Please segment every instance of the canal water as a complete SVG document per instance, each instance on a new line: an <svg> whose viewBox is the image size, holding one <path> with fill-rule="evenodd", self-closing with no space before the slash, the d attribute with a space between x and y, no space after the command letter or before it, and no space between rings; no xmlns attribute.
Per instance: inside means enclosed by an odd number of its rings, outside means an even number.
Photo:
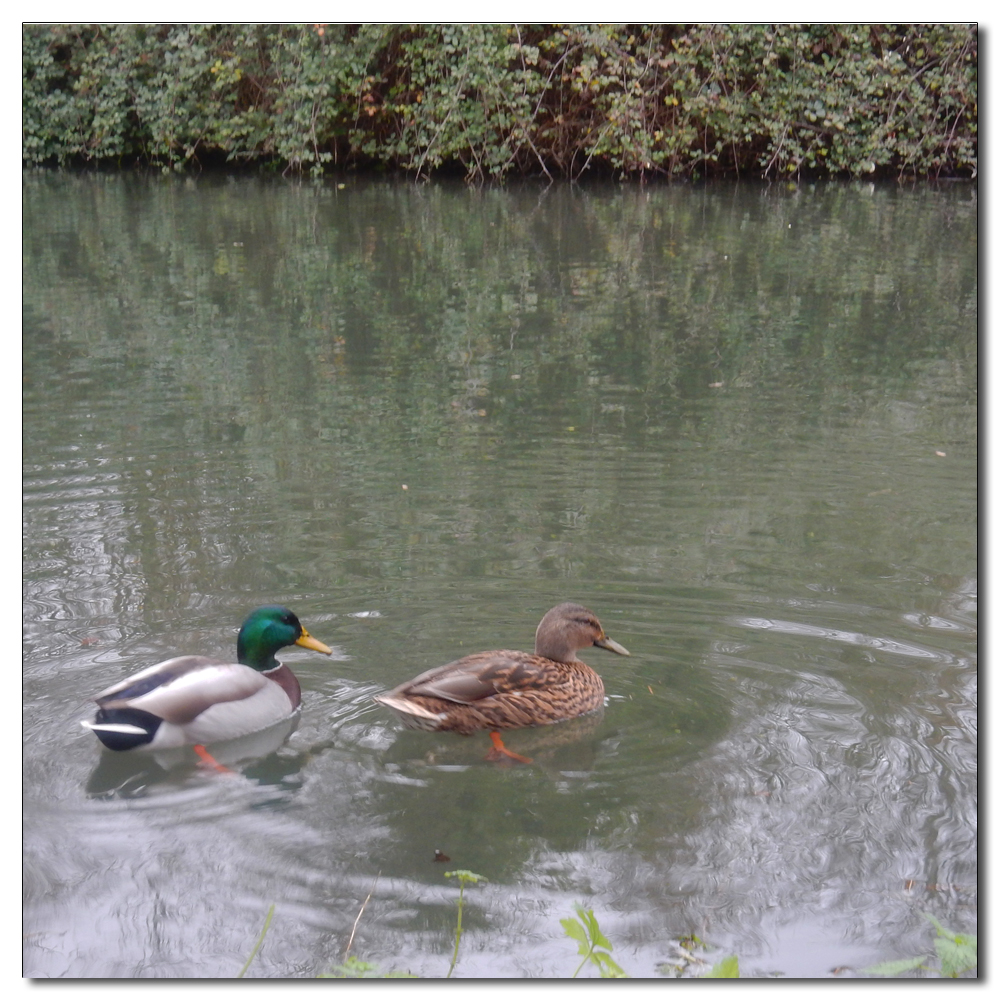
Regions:
<svg viewBox="0 0 1000 1000"><path fill-rule="evenodd" d="M694 976L734 954L744 976L846 977L879 962L933 952L932 916L954 932L977 931L977 189L959 186L527 186L500 191L438 185L45 173L23 177L23 492L24 976L44 978L236 977L274 911L247 978L317 977L352 956L385 971L444 977L454 952L460 870L485 878L464 888L461 947L452 977L567 977L581 961L562 924L578 903L593 911L619 965L632 977ZM193 753L113 755L80 726L98 690L178 652L233 658L238 624L257 604L286 603L334 653L329 659L294 646L283 654L304 688L297 724L217 751L228 774L204 766ZM564 599L585 603L632 656L583 651L607 688L604 713L563 725L511 732L506 743L532 763L487 761L488 737L408 732L371 697L426 669L480 649L530 648L540 616Z"/></svg>

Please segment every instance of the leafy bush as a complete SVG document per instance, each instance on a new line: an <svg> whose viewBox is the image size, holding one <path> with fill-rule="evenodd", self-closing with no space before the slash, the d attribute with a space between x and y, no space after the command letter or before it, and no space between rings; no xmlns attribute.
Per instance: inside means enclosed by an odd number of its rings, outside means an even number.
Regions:
<svg viewBox="0 0 1000 1000"><path fill-rule="evenodd" d="M470 182L530 174L576 179L593 170L625 177L865 175L975 176L978 150L978 35L970 25L323 25L28 25L22 27L23 163L155 164L166 170L216 163L260 160L276 168L319 176L333 166L400 168L419 179L439 170L460 170Z"/></svg>

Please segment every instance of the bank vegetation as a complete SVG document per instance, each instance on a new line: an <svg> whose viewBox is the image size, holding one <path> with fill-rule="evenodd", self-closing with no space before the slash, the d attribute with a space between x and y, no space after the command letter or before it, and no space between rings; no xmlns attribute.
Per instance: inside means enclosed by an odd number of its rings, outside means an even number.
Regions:
<svg viewBox="0 0 1000 1000"><path fill-rule="evenodd" d="M23 164L30 165L152 166L183 172L221 165L320 176L358 169L402 172L415 178L456 172L472 183L528 176L698 179L710 177L975 177L978 168L978 34L976 25L716 24L601 25L403 24L49 24L23 26Z"/></svg>

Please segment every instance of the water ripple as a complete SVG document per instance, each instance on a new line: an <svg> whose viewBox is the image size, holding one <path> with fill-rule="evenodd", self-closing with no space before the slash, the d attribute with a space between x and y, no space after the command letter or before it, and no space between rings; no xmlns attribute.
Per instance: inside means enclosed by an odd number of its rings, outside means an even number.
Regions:
<svg viewBox="0 0 1000 1000"><path fill-rule="evenodd" d="M863 633L787 620L734 616L727 619L727 623L750 629L772 631L785 634L827 639L852 645L869 648L897 655L938 661L943 663L954 664L959 662L958 658L944 651L888 638L871 636Z"/></svg>

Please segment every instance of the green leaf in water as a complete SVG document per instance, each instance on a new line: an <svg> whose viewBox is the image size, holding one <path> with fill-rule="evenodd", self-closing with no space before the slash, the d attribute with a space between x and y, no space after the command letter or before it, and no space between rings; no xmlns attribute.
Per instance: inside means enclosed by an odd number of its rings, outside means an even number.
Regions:
<svg viewBox="0 0 1000 1000"><path fill-rule="evenodd" d="M949 978L956 978L962 973L976 968L978 964L978 935L959 934L946 928L930 913L923 914L935 926L937 933L934 944L936 953L940 963L940 975ZM926 969L927 955L887 962L863 969L864 973L882 976L898 976L918 968Z"/></svg>
<svg viewBox="0 0 1000 1000"><path fill-rule="evenodd" d="M327 973L320 974L317 978L356 979L389 978L419 978L411 973L397 971L383 972L375 965L359 959L354 956L349 956L343 963L334 967Z"/></svg>
<svg viewBox="0 0 1000 1000"><path fill-rule="evenodd" d="M738 957L733 954L721 960L714 965L709 972L699 978L740 978L739 972Z"/></svg>
<svg viewBox="0 0 1000 1000"><path fill-rule="evenodd" d="M591 909L585 909L578 902L574 907L578 918L564 918L560 920L566 934L578 943L578 953L584 957L571 978L576 977L585 964L589 961L597 968L602 978L629 978L608 953L614 949L610 942L601 931L596 917Z"/></svg>
<svg viewBox="0 0 1000 1000"><path fill-rule="evenodd" d="M941 964L941 975L951 978L957 978L959 974L977 967L978 957L977 936L968 936L960 941L957 935L955 939L940 937L935 940L935 948Z"/></svg>
<svg viewBox="0 0 1000 1000"><path fill-rule="evenodd" d="M885 962L860 970L866 974L894 977L923 966L926 956L917 956L919 957Z"/></svg>

